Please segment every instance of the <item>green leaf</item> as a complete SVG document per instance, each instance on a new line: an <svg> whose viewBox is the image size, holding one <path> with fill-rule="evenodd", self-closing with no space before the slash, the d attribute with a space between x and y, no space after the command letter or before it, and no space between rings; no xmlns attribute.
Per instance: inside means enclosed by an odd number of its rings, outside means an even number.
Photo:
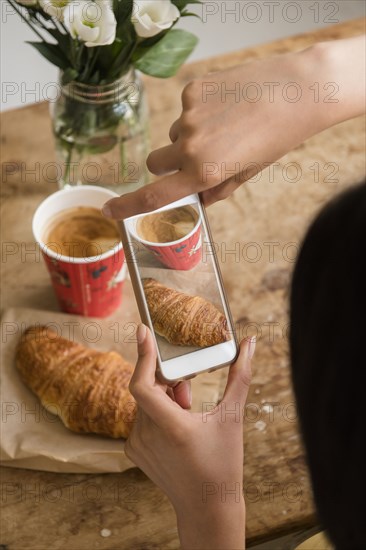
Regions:
<svg viewBox="0 0 366 550"><path fill-rule="evenodd" d="M189 32L179 29L174 29L163 36L163 38L143 54L137 50L134 59L136 68L146 74L161 78L166 78L174 75L190 54L198 42L198 38Z"/></svg>
<svg viewBox="0 0 366 550"><path fill-rule="evenodd" d="M70 36L61 32L57 29L47 28L47 32L56 40L61 48L63 48L64 53L66 54L69 48L69 40Z"/></svg>
<svg viewBox="0 0 366 550"><path fill-rule="evenodd" d="M66 70L69 66L69 62L60 49L57 45L51 44L44 42L34 42L28 41L27 43L31 45L44 57L50 62L58 67L63 70Z"/></svg>

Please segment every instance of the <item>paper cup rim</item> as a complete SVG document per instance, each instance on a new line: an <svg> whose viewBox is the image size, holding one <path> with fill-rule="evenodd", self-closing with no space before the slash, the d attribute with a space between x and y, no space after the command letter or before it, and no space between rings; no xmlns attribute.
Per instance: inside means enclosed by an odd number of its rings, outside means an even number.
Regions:
<svg viewBox="0 0 366 550"><path fill-rule="evenodd" d="M83 190L87 191L89 190L103 194L108 194L110 198L116 198L120 196L118 194L108 189L90 185L84 185L58 190L47 197L39 204L33 215L32 222L32 232L36 242L40 247L43 253L47 255L47 256L60 262L76 264L87 264L105 260L120 251L123 247L122 242L106 252L94 256L86 257L73 257L60 254L50 248L39 238L38 234L39 230L35 226L35 220L41 208L44 208L59 195L63 195L69 193L79 192ZM59 212L69 209L67 207Z"/></svg>
<svg viewBox="0 0 366 550"><path fill-rule="evenodd" d="M134 228L129 230L133 235L134 238L143 244L147 246L164 247L168 247L177 245L194 235L198 228L202 225L202 221L201 216L198 211L198 219L193 229L186 235L180 239L175 241L171 241L166 243L156 243L151 241L147 241L139 236L137 232ZM141 215L134 217L132 220L128 220L128 225L133 225L133 222L141 217ZM153 214L153 212L145 214L148 215ZM188 204L184 206L189 206Z"/></svg>
<svg viewBox="0 0 366 550"><path fill-rule="evenodd" d="M86 264L93 263L105 260L122 250L122 243L108 251L101 254L95 256L83 257L73 257L60 254L56 252L51 249L46 245L37 241L43 253L47 255L47 256L60 262L76 264Z"/></svg>

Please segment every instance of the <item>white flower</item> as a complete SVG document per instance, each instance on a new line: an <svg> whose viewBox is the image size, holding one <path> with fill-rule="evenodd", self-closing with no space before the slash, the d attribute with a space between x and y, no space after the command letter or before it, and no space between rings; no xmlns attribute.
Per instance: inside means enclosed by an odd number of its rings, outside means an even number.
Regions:
<svg viewBox="0 0 366 550"><path fill-rule="evenodd" d="M134 4L132 16L132 21L134 25L137 35L145 38L154 36L162 31L171 27L174 21L176 21L180 16L180 10L169 0L134 0Z"/></svg>
<svg viewBox="0 0 366 550"><path fill-rule="evenodd" d="M93 47L111 44L115 41L117 23L112 8L110 0L72 0L67 6L64 11L64 22L65 26L73 38L77 38L85 43L86 47Z"/></svg>
<svg viewBox="0 0 366 550"><path fill-rule="evenodd" d="M17 0L17 3L22 5L26 7L33 7L37 5L38 1L39 0Z"/></svg>
<svg viewBox="0 0 366 550"><path fill-rule="evenodd" d="M56 18L61 21L63 20L63 12L65 7L69 4L70 0L38 0L43 10L49 15Z"/></svg>

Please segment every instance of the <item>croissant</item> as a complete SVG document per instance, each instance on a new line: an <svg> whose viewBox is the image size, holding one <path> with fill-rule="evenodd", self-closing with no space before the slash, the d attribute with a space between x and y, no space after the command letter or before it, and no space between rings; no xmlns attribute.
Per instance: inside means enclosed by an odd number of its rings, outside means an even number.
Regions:
<svg viewBox="0 0 366 550"><path fill-rule="evenodd" d="M204 347L215 345L226 341L230 339L226 318L213 304L198 296L192 296L175 290L166 286L151 278L147 278L142 281L151 318L155 332L172 344L177 345Z"/></svg>
<svg viewBox="0 0 366 550"><path fill-rule="evenodd" d="M75 432L102 434L114 438L127 437L132 427L136 411L136 403L127 388L134 368L122 356L115 352L102 353L61 337L47 327L36 326L28 329L23 335L16 351L16 366L24 382L38 397L45 408L60 417L66 427Z"/></svg>

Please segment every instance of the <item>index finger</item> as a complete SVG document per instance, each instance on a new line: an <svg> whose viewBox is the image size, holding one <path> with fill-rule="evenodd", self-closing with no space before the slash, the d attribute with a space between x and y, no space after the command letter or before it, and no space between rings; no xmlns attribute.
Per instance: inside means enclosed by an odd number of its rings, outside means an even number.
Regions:
<svg viewBox="0 0 366 550"><path fill-rule="evenodd" d="M120 220L139 214L150 212L187 196L201 191L200 182L196 181L185 173L180 171L169 175L159 180L137 190L137 191L125 194L120 197L109 200L103 207L102 211L105 216Z"/></svg>

